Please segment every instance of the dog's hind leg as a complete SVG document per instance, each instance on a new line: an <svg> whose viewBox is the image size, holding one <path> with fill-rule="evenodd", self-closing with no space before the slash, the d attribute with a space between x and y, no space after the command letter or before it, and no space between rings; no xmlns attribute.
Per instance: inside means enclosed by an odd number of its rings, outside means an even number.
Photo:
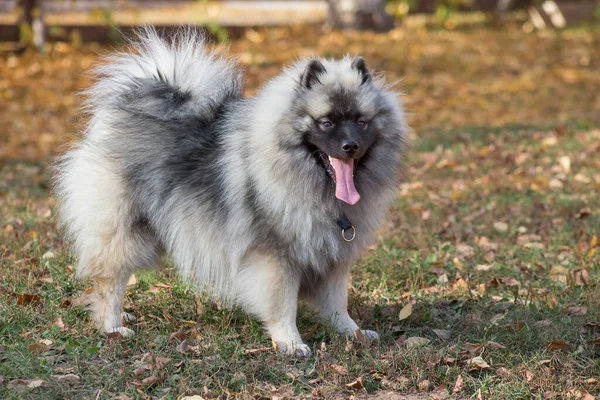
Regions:
<svg viewBox="0 0 600 400"><path fill-rule="evenodd" d="M296 325L296 318L298 301L299 279L278 263L275 259L270 257L255 256L245 264L237 277L235 291L237 300L247 312L255 315L262 320L271 336L274 346L279 350L297 357L309 357L312 353L310 347L303 342Z"/></svg>
<svg viewBox="0 0 600 400"><path fill-rule="evenodd" d="M331 324L335 328L338 333L349 336L353 336L355 331L360 328L350 316L348 310L349 270L344 268L338 268L330 273L320 284L309 293L305 294L310 305L318 312L320 316ZM361 333L372 339L378 339L379 337L375 331L367 330L361 330Z"/></svg>
<svg viewBox="0 0 600 400"><path fill-rule="evenodd" d="M127 231L118 233L105 243L102 251L93 262L96 266L91 275L94 282L94 290L90 299L90 308L93 320L100 329L107 333L118 332L125 336L133 334L132 330L123 326L121 316L131 320L131 316L122 313L122 304L127 283L133 272L139 269L155 267L160 260L161 252L160 247L150 233L122 226L118 229L127 229Z"/></svg>

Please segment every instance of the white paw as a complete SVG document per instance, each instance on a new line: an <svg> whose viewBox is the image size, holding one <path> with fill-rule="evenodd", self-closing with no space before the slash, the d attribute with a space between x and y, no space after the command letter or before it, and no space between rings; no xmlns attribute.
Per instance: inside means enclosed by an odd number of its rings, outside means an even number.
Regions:
<svg viewBox="0 0 600 400"><path fill-rule="evenodd" d="M133 315L129 313L125 312L122 312L121 315L122 320L125 322L132 323L137 321L137 318Z"/></svg>
<svg viewBox="0 0 600 400"><path fill-rule="evenodd" d="M373 341L378 341L380 340L379 335L376 331L368 330L361 330L361 333L369 339Z"/></svg>
<svg viewBox="0 0 600 400"><path fill-rule="evenodd" d="M307 345L302 343L298 344L294 343L288 343L290 344L273 342L275 350L279 351L284 352L289 355L298 358L306 358L311 356L312 354L311 348Z"/></svg>
<svg viewBox="0 0 600 400"><path fill-rule="evenodd" d="M119 333L121 336L126 337L130 337L135 335L134 331L128 328L121 326L117 327L115 327L107 329L105 333L108 334L115 333Z"/></svg>

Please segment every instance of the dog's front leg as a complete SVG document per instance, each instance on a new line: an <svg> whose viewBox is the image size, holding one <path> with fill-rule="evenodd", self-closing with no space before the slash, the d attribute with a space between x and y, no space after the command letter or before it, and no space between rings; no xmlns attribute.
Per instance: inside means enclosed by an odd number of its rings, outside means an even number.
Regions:
<svg viewBox="0 0 600 400"><path fill-rule="evenodd" d="M297 328L296 319L298 301L299 281L295 274L271 257L261 256L254 256L246 263L236 280L236 296L239 303L250 313L255 315L262 320L271 336L274 346L279 350L297 357L307 357L311 355L310 347L304 344Z"/></svg>
<svg viewBox="0 0 600 400"><path fill-rule="evenodd" d="M349 336L353 336L355 331L360 328L350 316L348 310L349 268L340 268L333 271L307 296L309 303L319 314L323 319L328 320L338 333ZM362 334L372 339L377 340L379 339L377 332L369 330L361 330Z"/></svg>

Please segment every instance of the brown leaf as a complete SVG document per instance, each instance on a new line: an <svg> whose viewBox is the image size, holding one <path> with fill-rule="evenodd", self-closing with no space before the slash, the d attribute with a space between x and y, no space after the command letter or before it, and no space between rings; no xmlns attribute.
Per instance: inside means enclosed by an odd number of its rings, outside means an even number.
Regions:
<svg viewBox="0 0 600 400"><path fill-rule="evenodd" d="M46 385L44 381L38 378L30 379L19 379L11 380L8 384L8 388L20 391L27 389L32 389Z"/></svg>
<svg viewBox="0 0 600 400"><path fill-rule="evenodd" d="M433 384L428 380L423 380L419 382L418 381L417 388L421 391L430 391L432 388L433 390Z"/></svg>
<svg viewBox="0 0 600 400"><path fill-rule="evenodd" d="M52 375L53 378L60 382L65 383L72 386L79 385L81 382L81 377L75 374L67 374L63 375Z"/></svg>
<svg viewBox="0 0 600 400"><path fill-rule="evenodd" d="M35 354L40 354L44 353L48 351L52 348L51 344L52 344L51 340L50 343L46 342L39 341L39 342L29 345L28 348L29 351Z"/></svg>
<svg viewBox="0 0 600 400"><path fill-rule="evenodd" d="M546 348L553 350L562 350L569 351L572 347L567 343L561 340L554 340L546 344Z"/></svg>
<svg viewBox="0 0 600 400"><path fill-rule="evenodd" d="M354 381L348 384L346 384L346 387L350 388L357 391L364 389L363 378L364 377L360 376Z"/></svg>
<svg viewBox="0 0 600 400"><path fill-rule="evenodd" d="M463 375L459 375L454 385L452 392L453 394L457 394L463 390L464 384L464 380L462 376Z"/></svg>
<svg viewBox="0 0 600 400"><path fill-rule="evenodd" d="M488 369L489 365L481 356L477 356L467 360L466 364L472 369Z"/></svg>
<svg viewBox="0 0 600 400"><path fill-rule="evenodd" d="M590 283L589 272L585 269L576 269L571 272L572 279L575 286L588 286Z"/></svg>
<svg viewBox="0 0 600 400"><path fill-rule="evenodd" d="M464 342L463 345L471 352L475 353L480 351L483 346L482 344L466 342Z"/></svg>
<svg viewBox="0 0 600 400"><path fill-rule="evenodd" d="M445 340L449 340L451 337L451 331L438 329L433 329L433 331L440 339Z"/></svg>
<svg viewBox="0 0 600 400"><path fill-rule="evenodd" d="M568 309L568 313L572 315L578 315L582 316L586 314L587 314L587 307L569 307Z"/></svg>
<svg viewBox="0 0 600 400"><path fill-rule="evenodd" d="M184 354L186 354L189 349L189 346L187 340L184 339L182 342L177 345L176 349L179 353Z"/></svg>
<svg viewBox="0 0 600 400"><path fill-rule="evenodd" d="M41 298L39 295L31 294L19 294L17 300L17 304L20 305L29 305L27 304L37 305L41 304Z"/></svg>
<svg viewBox="0 0 600 400"><path fill-rule="evenodd" d="M520 286L520 282L518 282L515 278L511 277L506 277L502 278L502 283L507 286L509 287Z"/></svg>
<svg viewBox="0 0 600 400"><path fill-rule="evenodd" d="M337 374L342 375L347 375L348 373L348 371L346 367L341 365L335 364L330 364L329 367L334 370Z"/></svg>
<svg viewBox="0 0 600 400"><path fill-rule="evenodd" d="M526 323L519 321L514 322L514 323L506 325L503 327L506 331L511 332L518 332L522 330L526 327Z"/></svg>
<svg viewBox="0 0 600 400"><path fill-rule="evenodd" d="M188 336L186 332L181 331L177 331L170 334L169 340L172 342L175 341L175 340L180 342L184 341L187 337Z"/></svg>
<svg viewBox="0 0 600 400"><path fill-rule="evenodd" d="M506 346L505 346L493 341L488 341L486 344L486 346L488 346L492 348L499 349L506 349Z"/></svg>
<svg viewBox="0 0 600 400"><path fill-rule="evenodd" d="M530 382L534 379L534 374L530 371L529 370L525 370L523 373L523 376L525 380L528 384Z"/></svg>
<svg viewBox="0 0 600 400"><path fill-rule="evenodd" d="M600 337L598 337L596 338L589 343L593 344L595 346L600 346Z"/></svg>
<svg viewBox="0 0 600 400"><path fill-rule="evenodd" d="M141 381L142 384L148 386L154 386L159 383L159 379L154 375L150 375L152 376L146 378Z"/></svg>
<svg viewBox="0 0 600 400"><path fill-rule="evenodd" d="M65 326L63 320L62 321L62 316L59 316L59 317L56 321L52 322L51 326L55 326L57 327L62 331L66 330L65 329Z"/></svg>
<svg viewBox="0 0 600 400"><path fill-rule="evenodd" d="M173 360L171 358L158 356L152 359L152 362L153 370L156 371L163 369L166 365L170 364Z"/></svg>
<svg viewBox="0 0 600 400"><path fill-rule="evenodd" d="M506 379L510 377L510 371L507 369L503 367L499 367L495 372L497 376L498 376L501 378Z"/></svg>

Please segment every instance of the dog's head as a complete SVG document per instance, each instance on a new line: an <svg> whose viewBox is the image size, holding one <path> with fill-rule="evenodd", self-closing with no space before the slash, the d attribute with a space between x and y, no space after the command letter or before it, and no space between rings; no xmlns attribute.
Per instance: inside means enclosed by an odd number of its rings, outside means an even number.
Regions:
<svg viewBox="0 0 600 400"><path fill-rule="evenodd" d="M386 125L390 125L390 115L397 111L397 99L391 100L389 94L383 90L382 82L374 80L362 57L338 60L312 59L304 62L303 68L298 69L293 126L302 141L302 145L314 161L315 167L321 169L319 173L328 175L327 181L335 186L335 196L346 203L353 205L359 201L360 195L355 185L355 175L360 175L365 162L372 154L373 148L385 138ZM398 125L394 131L401 129L398 118L392 118Z"/></svg>

